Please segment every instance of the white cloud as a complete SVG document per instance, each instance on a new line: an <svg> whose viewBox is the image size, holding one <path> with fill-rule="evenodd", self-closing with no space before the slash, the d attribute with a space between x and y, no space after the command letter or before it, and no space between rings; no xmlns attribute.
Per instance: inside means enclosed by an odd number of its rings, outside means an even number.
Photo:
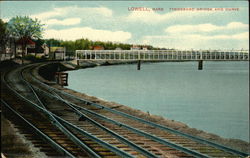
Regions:
<svg viewBox="0 0 250 158"><path fill-rule="evenodd" d="M65 25L66 26L79 24L81 21L81 19L79 18L69 18L62 20L54 19L50 19L45 22L47 25Z"/></svg>
<svg viewBox="0 0 250 158"><path fill-rule="evenodd" d="M104 7L83 7L72 6L64 8L59 8L64 11L65 11L69 14L72 14L80 16L83 15L100 15L106 17L111 17L113 13L111 9Z"/></svg>
<svg viewBox="0 0 250 158"><path fill-rule="evenodd" d="M208 48L217 49L225 49L230 48L228 49L236 48L240 49L241 48L248 49L249 33L248 25L240 22L231 22L226 25L222 26L215 25L208 23L204 24L190 25L174 25L170 26L165 29L166 34L161 36L144 36L144 42L150 43L154 43L159 46L163 47L167 47L183 49L192 49L190 48L199 49L210 49ZM157 43L153 41L160 41Z"/></svg>
<svg viewBox="0 0 250 158"><path fill-rule="evenodd" d="M248 24L244 24L240 22L232 22L224 26L219 26L208 23L204 24L192 25L174 25L169 27L165 29L165 32L173 34L179 34L177 33L185 34L183 33L188 34L199 33L206 32L221 31L239 30L247 30L248 28Z"/></svg>
<svg viewBox="0 0 250 158"><path fill-rule="evenodd" d="M248 24L244 24L240 22L232 22L228 24L227 27L229 29L236 29L234 28L239 29L244 29L249 28L249 25Z"/></svg>
<svg viewBox="0 0 250 158"><path fill-rule="evenodd" d="M190 34L186 34L178 36L174 35L175 34L156 36L145 36L143 37L144 41L144 43L149 43L156 46L161 47L169 48L188 49L233 49L231 48L238 49L242 49L240 48L248 49L249 47L249 38L248 36L249 32L243 32L245 33L241 33L230 35L226 35L222 34L218 35L210 35Z"/></svg>
<svg viewBox="0 0 250 158"><path fill-rule="evenodd" d="M40 13L31 15L31 18L36 18L40 20L42 22L41 23L45 24L45 28L47 28L52 25L62 25L66 26L79 24L81 21L82 20L91 20L92 24L95 19L99 19L100 22L100 20L112 17L113 12L109 8L101 7L92 7L94 8L88 7L68 6L69 7L54 8L50 11Z"/></svg>
<svg viewBox="0 0 250 158"><path fill-rule="evenodd" d="M35 14L30 17L34 18L38 18L40 20L45 20L56 17L72 16L93 15L97 15L95 14L101 15L107 17L113 16L112 15L112 10L108 9L110 8L100 7L92 7L94 8L86 7L69 6L67 7L55 8L51 11L39 13L40 14Z"/></svg>
<svg viewBox="0 0 250 158"><path fill-rule="evenodd" d="M62 16L66 14L66 11L62 11L64 10L61 8L54 8L52 11L44 12L36 14L31 15L31 18L36 18L40 20L43 20L51 18L51 17Z"/></svg>
<svg viewBox="0 0 250 158"><path fill-rule="evenodd" d="M165 22L169 20L188 19L188 18L193 19L199 17L206 17L213 14L215 15L222 14L218 12L202 11L188 11L184 12L180 11L174 11L163 14L160 14L154 11L134 11L130 13L130 15L125 18L128 21L140 21L146 23L156 24L160 22Z"/></svg>
<svg viewBox="0 0 250 158"><path fill-rule="evenodd" d="M238 39L243 40L244 39L249 40L249 32L245 32L241 33L233 35L232 36L233 39Z"/></svg>
<svg viewBox="0 0 250 158"><path fill-rule="evenodd" d="M104 7L100 7L98 8L83 8L84 11L92 12L97 13L104 16L109 17L111 17L113 13L112 14L112 10L109 9Z"/></svg>
<svg viewBox="0 0 250 158"><path fill-rule="evenodd" d="M185 33L202 32L209 32L220 29L220 27L218 26L213 25L208 23L208 24L191 25L175 25L171 26L166 29L165 28L165 32L170 33Z"/></svg>
<svg viewBox="0 0 250 158"><path fill-rule="evenodd" d="M125 42L132 37L131 33L122 31L114 31L114 32L107 30L99 30L88 27L83 27L81 28L74 28L58 30L50 29L45 31L44 36L44 38L52 38L64 40L74 40L82 38L87 38L91 40L109 41L118 42Z"/></svg>

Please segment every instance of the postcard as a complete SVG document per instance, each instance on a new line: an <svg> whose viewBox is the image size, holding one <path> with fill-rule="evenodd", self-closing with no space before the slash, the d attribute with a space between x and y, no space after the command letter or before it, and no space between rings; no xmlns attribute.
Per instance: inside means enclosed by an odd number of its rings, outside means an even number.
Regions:
<svg viewBox="0 0 250 158"><path fill-rule="evenodd" d="M0 1L0 23L1 107L1 157L140 157L249 157L249 22L248 18L249 6L248 1L184 1L180 0L172 1L165 0L155 1L137 1L106 0L102 1Z"/></svg>

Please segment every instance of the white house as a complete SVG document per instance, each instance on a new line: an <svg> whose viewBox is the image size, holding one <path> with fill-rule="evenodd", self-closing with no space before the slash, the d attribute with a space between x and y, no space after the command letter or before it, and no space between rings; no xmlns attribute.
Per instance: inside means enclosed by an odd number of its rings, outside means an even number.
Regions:
<svg viewBox="0 0 250 158"><path fill-rule="evenodd" d="M132 50L140 50L142 48L138 45L134 45L129 49Z"/></svg>
<svg viewBox="0 0 250 158"><path fill-rule="evenodd" d="M132 50L148 50L148 47L146 46L134 45L129 49Z"/></svg>
<svg viewBox="0 0 250 158"><path fill-rule="evenodd" d="M45 42L41 47L43 48L43 54L46 56L50 55L49 54L49 48Z"/></svg>
<svg viewBox="0 0 250 158"><path fill-rule="evenodd" d="M26 38L22 38L20 39L15 43L17 44L16 47L16 51L17 55L21 55L22 53L23 46L24 48L25 46L24 51L24 55L27 55L29 53L36 53L34 52L35 50L35 44L36 46L35 42L34 42L30 39Z"/></svg>

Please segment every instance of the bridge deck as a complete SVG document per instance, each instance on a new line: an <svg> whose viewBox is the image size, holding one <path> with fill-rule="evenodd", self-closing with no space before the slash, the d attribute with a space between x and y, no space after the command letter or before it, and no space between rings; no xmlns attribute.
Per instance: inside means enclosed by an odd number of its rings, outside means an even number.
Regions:
<svg viewBox="0 0 250 158"><path fill-rule="evenodd" d="M179 60L177 61L184 60L182 61L189 60L193 60L197 61L202 60L218 60L239 61L248 61L249 59L249 51L195 51L190 51L164 50L76 50L76 59L79 60L153 60L166 61Z"/></svg>

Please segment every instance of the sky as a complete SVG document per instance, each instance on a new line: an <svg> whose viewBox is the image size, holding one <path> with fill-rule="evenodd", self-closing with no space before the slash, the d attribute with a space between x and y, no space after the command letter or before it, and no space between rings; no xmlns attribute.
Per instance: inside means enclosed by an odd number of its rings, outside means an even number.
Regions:
<svg viewBox="0 0 250 158"><path fill-rule="evenodd" d="M28 16L39 19L41 23L45 24L44 29L43 38L53 38L63 40L74 40L82 38L87 38L91 40L118 42L124 43L152 45L156 47L183 49L248 49L249 45L249 40L248 1L156 1L67 1L0 1L0 17L6 22L13 17L18 16Z"/></svg>

